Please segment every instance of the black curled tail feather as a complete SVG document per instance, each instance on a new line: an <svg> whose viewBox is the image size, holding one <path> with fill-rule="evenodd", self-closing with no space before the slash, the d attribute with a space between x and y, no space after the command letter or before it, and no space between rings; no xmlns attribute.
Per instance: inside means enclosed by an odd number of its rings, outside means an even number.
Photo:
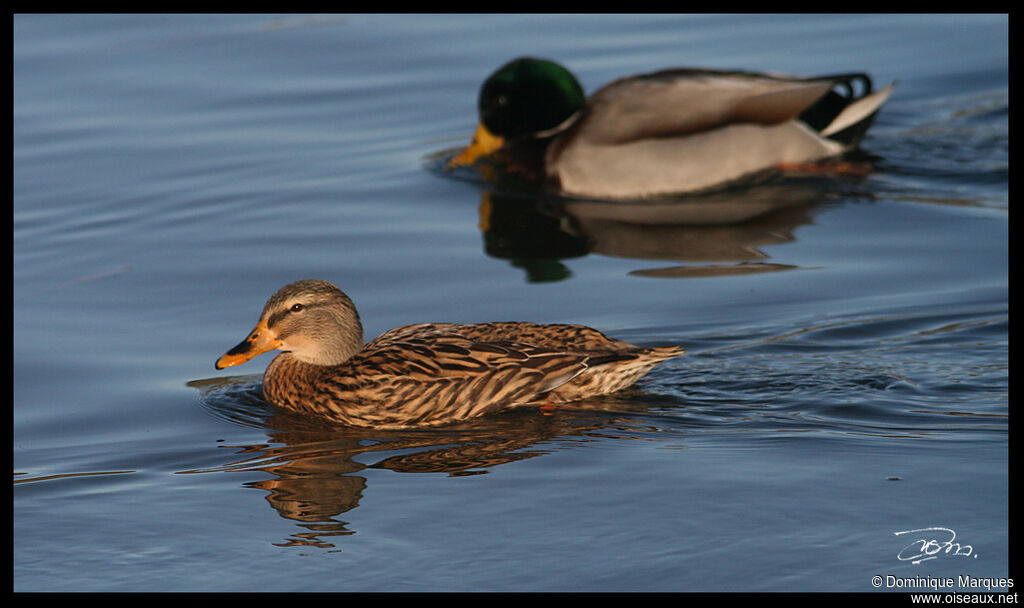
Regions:
<svg viewBox="0 0 1024 608"><path fill-rule="evenodd" d="M808 79L813 81L828 80L834 81L834 86L844 89L845 93L836 93L851 101L861 98L873 92L873 82L870 76L865 73L847 73L845 74L840 74L821 76ZM859 91L857 84L854 83L859 83Z"/></svg>
<svg viewBox="0 0 1024 608"><path fill-rule="evenodd" d="M817 77L808 80L831 80L835 83L830 91L799 116L800 120L816 131L820 132L825 129L851 104L873 93L873 82L869 75L862 73L848 73ZM830 134L829 138L852 149L864 136L874 119L873 114L843 130Z"/></svg>

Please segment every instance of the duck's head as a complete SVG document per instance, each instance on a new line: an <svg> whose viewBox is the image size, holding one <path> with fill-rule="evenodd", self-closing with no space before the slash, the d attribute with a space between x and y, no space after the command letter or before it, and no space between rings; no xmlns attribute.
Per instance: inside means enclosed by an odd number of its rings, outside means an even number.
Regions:
<svg viewBox="0 0 1024 608"><path fill-rule="evenodd" d="M497 70L482 85L478 101L479 124L470 145L449 162L449 166L473 164L480 157L493 153L508 141L523 137L540 137L558 132L570 123L585 106L586 98L582 87L570 71L558 64L548 60L526 57L513 60Z"/></svg>
<svg viewBox="0 0 1024 608"><path fill-rule="evenodd" d="M362 348L363 332L359 316L350 298L332 283L321 280L302 280L282 287L268 300L256 325L247 338L219 358L215 365L218 370L243 363L264 352L277 348L290 354L297 360L316 365L334 365L342 363Z"/></svg>

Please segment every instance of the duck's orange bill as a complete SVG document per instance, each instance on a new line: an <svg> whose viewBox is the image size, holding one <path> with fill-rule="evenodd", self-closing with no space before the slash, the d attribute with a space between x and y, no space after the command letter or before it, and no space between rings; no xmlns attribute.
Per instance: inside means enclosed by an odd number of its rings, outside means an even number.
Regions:
<svg viewBox="0 0 1024 608"><path fill-rule="evenodd" d="M261 320L247 338L219 358L215 364L216 369L222 369L243 363L263 353L281 346L281 341L272 335L265 322Z"/></svg>
<svg viewBox="0 0 1024 608"><path fill-rule="evenodd" d="M466 147L463 151L451 159L448 163L449 168L465 165L472 165L479 158L490 154L500 148L504 143L504 139L489 132L481 122L477 128L470 145Z"/></svg>

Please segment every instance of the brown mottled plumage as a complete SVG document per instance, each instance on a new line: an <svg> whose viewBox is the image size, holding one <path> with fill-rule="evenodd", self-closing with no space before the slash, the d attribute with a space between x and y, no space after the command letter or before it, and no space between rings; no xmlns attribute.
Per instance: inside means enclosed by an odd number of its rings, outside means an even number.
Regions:
<svg viewBox="0 0 1024 608"><path fill-rule="evenodd" d="M580 325L511 322L472 324L426 323L396 328L365 344L359 316L350 298L334 285L323 280L305 280L286 285L269 299L251 335L216 361L217 369L239 364L273 348L283 350L264 371L263 395L277 406L318 415L346 424L362 426L401 427L450 423L511 407L533 403L561 403L613 392L631 385L659 363L684 353L677 347L645 348L609 338L596 330Z"/></svg>

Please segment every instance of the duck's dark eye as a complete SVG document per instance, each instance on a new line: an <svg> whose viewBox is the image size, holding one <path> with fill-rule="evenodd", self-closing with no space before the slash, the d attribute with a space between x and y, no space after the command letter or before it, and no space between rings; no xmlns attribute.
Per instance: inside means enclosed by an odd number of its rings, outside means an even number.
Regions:
<svg viewBox="0 0 1024 608"><path fill-rule="evenodd" d="M293 312L298 312L304 309L304 306L300 303L296 303L291 307L290 311Z"/></svg>

